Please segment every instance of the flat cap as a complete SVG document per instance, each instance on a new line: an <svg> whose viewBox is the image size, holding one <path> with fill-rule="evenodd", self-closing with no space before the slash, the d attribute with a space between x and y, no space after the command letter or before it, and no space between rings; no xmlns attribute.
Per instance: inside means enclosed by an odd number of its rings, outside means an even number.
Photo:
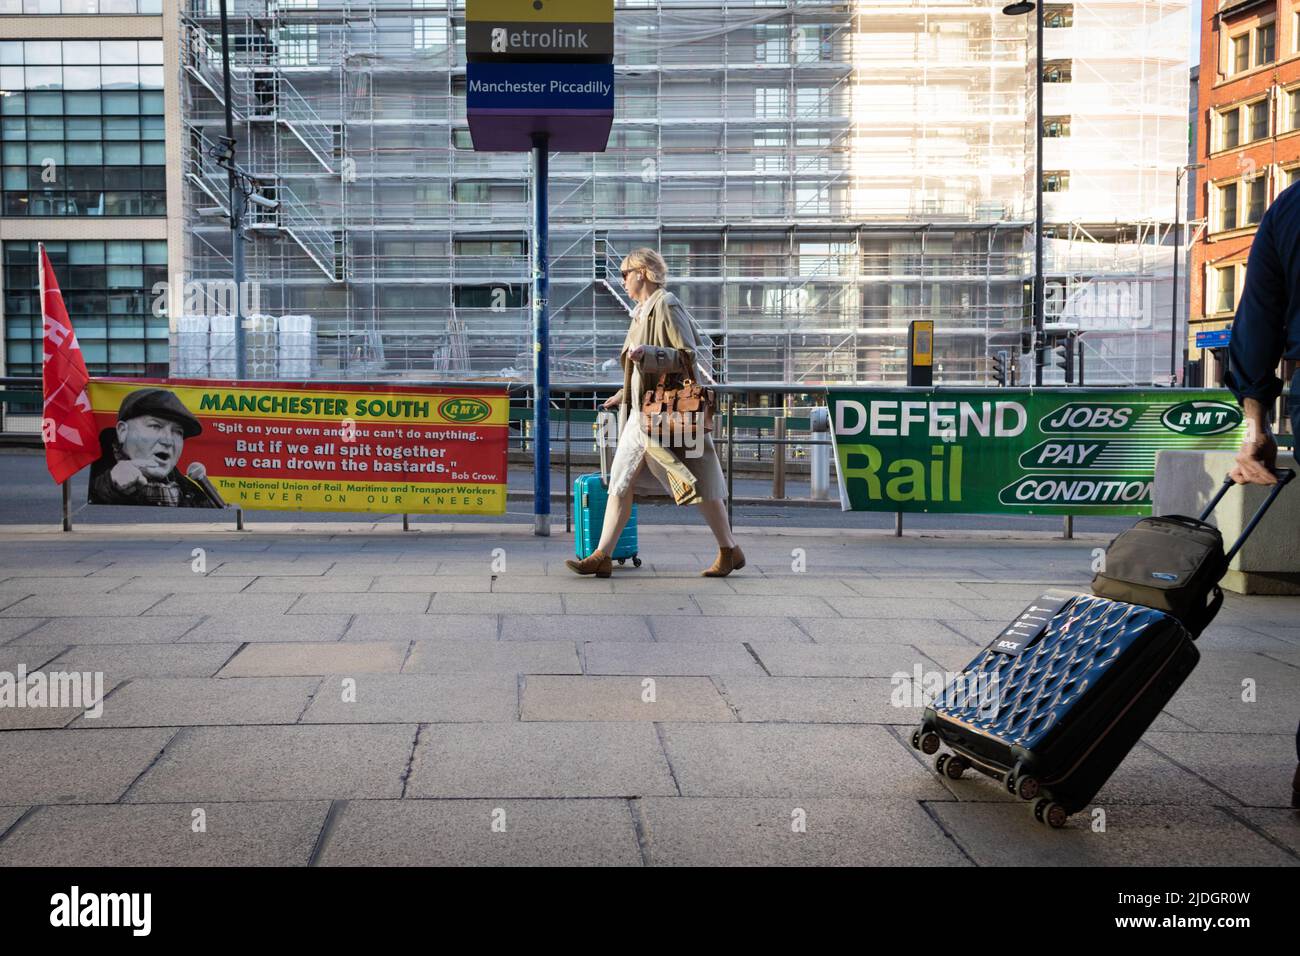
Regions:
<svg viewBox="0 0 1300 956"><path fill-rule="evenodd" d="M122 402L118 411L118 421L125 421L144 415L150 415L176 422L181 426L184 436L189 439L202 433L202 427L199 421L170 390L158 388L149 388L131 392Z"/></svg>

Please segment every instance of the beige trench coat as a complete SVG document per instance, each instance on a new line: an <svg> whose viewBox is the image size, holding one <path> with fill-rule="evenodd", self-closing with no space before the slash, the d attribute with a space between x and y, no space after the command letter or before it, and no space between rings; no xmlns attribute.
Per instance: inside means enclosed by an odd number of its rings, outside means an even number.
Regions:
<svg viewBox="0 0 1300 956"><path fill-rule="evenodd" d="M702 340L691 317L675 294L658 289L635 313L619 358L625 375L619 414L619 441L610 476L610 490L617 494L630 487L635 499L669 497L684 505L726 498L726 484L712 437L708 434L697 449L666 448L638 429L643 388L652 388L667 374L694 369L694 378L705 383L715 381L711 351ZM640 344L647 347L640 364L629 360L629 352ZM675 484L680 494L672 493ZM627 443L644 448L626 447Z"/></svg>

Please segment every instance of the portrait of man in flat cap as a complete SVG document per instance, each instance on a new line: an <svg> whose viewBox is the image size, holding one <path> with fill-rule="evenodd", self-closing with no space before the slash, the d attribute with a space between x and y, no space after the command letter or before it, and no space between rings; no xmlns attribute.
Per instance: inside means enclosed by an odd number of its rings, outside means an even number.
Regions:
<svg viewBox="0 0 1300 956"><path fill-rule="evenodd" d="M129 393L120 404L116 426L101 433L101 458L91 466L89 501L95 504L126 504L171 507L221 508L227 506L207 478L204 465L193 461L183 473L179 468L185 440L202 434L202 424L171 391L159 388L144 388Z"/></svg>

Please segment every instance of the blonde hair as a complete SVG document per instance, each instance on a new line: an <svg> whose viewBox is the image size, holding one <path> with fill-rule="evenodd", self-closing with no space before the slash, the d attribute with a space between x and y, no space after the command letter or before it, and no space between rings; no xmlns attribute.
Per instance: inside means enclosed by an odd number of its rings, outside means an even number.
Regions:
<svg viewBox="0 0 1300 956"><path fill-rule="evenodd" d="M647 247L641 247L631 251L622 261L619 269L626 271L637 269L643 270L648 281L660 286L666 285L667 276L667 265L663 257L654 249Z"/></svg>

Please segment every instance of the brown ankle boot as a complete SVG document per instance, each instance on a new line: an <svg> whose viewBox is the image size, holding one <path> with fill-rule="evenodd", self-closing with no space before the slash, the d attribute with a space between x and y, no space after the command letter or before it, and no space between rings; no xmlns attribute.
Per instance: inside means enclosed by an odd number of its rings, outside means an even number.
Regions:
<svg viewBox="0 0 1300 956"><path fill-rule="evenodd" d="M701 572L701 576L718 577L725 577L734 570L738 570L745 565L745 559L741 548L737 545L732 547L720 547L718 556L710 567Z"/></svg>
<svg viewBox="0 0 1300 956"><path fill-rule="evenodd" d="M583 575L593 574L601 578L609 578L612 573L612 561L609 554L597 549L588 556L580 561L572 559L565 560L566 566L578 574Z"/></svg>

